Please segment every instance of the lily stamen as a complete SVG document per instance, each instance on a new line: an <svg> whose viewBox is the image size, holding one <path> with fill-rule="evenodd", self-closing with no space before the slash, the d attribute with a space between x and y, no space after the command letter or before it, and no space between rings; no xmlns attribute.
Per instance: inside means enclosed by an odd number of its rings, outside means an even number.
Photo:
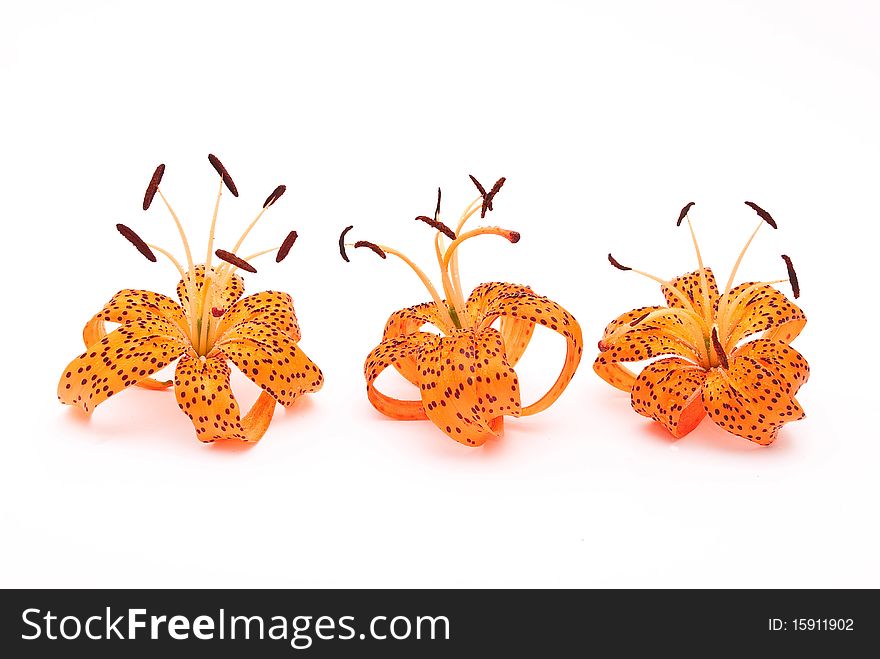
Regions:
<svg viewBox="0 0 880 659"><path fill-rule="evenodd" d="M710 304L708 286L708 280L692 222L689 215L689 212L695 202L690 202L681 211L687 221L690 233L695 250L697 258L703 296L703 317L708 321L713 310L710 308ZM678 225L680 225L682 218L681 213L678 220Z"/></svg>
<svg viewBox="0 0 880 659"><path fill-rule="evenodd" d="M673 286L672 282L646 272L622 264L617 261L610 252L607 257L610 264L616 268L622 271L632 272L652 280L658 283L671 294L678 298L683 304L686 309L693 309L693 302L677 289Z"/></svg>
<svg viewBox="0 0 880 659"><path fill-rule="evenodd" d="M745 254L760 229L764 223L769 224L773 229L777 229L778 225L768 212L753 202L747 201L744 203L755 211L761 219L742 249L733 267L729 278L725 287L724 294L729 293L733 285L733 282Z"/></svg>
<svg viewBox="0 0 880 659"><path fill-rule="evenodd" d="M401 252L395 249L382 244L378 244L367 241L358 241L354 243L346 243L340 242L341 251L344 259L348 260L345 251L345 247L365 247L370 249L383 258L390 254L403 261L419 278L429 293L438 311L445 311L448 317L450 308L443 302L437 290L424 271L420 268L407 256ZM347 227L340 236L340 241L342 241L344 237L352 227ZM441 317L445 314L440 313Z"/></svg>

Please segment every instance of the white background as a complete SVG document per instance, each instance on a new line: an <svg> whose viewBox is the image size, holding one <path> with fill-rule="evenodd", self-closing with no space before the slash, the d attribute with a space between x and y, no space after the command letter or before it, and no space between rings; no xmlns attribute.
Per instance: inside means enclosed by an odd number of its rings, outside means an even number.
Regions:
<svg viewBox="0 0 880 659"><path fill-rule="evenodd" d="M5 586L879 586L877 515L876 239L880 142L880 10L868 2L694 2L652 3L191 3L53 3L7 5L0 34L0 218L4 274L0 583ZM158 203L146 214L139 207L155 164L168 164L163 187L202 252L216 187L206 153L219 154L242 194L223 197L218 244L228 247L277 183L289 190L246 243L255 250L275 244L293 227L301 235L288 262L262 261L247 290L279 288L292 292L304 334L300 345L326 373L325 389L277 415L263 441L252 449L201 445L170 394L131 389L98 408L90 419L55 400L56 379L80 347L81 326L118 289L137 286L170 294L177 279L170 266L143 261L112 227L123 220L151 241L179 251L173 225ZM519 245L486 237L461 250L465 284L496 280L524 283L562 303L582 322L586 346L582 368L558 403L540 416L508 421L505 437L476 451L454 443L426 422L395 422L378 415L365 398L361 367L391 311L426 300L423 288L402 264L360 252L346 265L334 245L341 226L354 223L355 236L397 246L431 268L431 232L411 219L433 209L435 188L443 186L445 217L451 220L474 195L469 172L486 182L507 176L490 221L522 232ZM690 200L704 255L723 281L756 220L745 198L773 212L780 230L763 229L743 265L740 280L783 277L782 252L793 255L810 323L795 344L812 364L812 377L799 396L808 418L786 427L768 450L722 432L707 422L680 442L632 411L627 398L591 373L595 342L615 314L662 299L654 283L609 268L605 254L668 278L696 267L689 237L673 225L680 207ZM532 400L553 380L562 359L561 341L541 334L518 369ZM233 381L245 405L256 397L253 386L241 376Z"/></svg>

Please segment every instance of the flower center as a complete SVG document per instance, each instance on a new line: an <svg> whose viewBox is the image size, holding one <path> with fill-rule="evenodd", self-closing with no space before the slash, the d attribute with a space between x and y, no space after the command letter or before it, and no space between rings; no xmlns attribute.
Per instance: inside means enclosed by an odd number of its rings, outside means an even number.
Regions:
<svg viewBox="0 0 880 659"><path fill-rule="evenodd" d="M162 192L160 185L165 172L165 164L157 166L146 190L143 205L144 212L148 210L157 194L168 210L178 230L186 258L186 269L168 250L146 242L126 225L118 224L117 229L128 240L149 260L156 262L155 251L166 257L177 270L186 292L185 310L189 323L189 338L195 352L202 357L210 353L216 339L216 331L220 321L226 312L226 301L229 296L229 289L237 269L257 273L249 261L264 254L276 252L276 263L286 258L297 237L295 230L290 232L280 246L260 251L245 257L240 257L237 253L247 236L268 208L275 204L287 189L284 185L278 185L267 198L259 212L243 232L231 250L214 249L215 234L221 197L225 187L233 196L238 197L238 192L233 180L224 166L215 155L209 153L208 160L219 176L219 185L211 221L205 261L203 265L195 266L189 241L178 216ZM222 262L216 267L211 266L214 255ZM198 282L197 274L201 274L202 281Z"/></svg>
<svg viewBox="0 0 880 659"><path fill-rule="evenodd" d="M696 254L700 284L701 305L676 288L671 281L622 264L610 253L607 257L611 265L622 271L630 271L658 282L665 293L671 295L681 302L683 308L668 308L647 314L629 324L633 326L668 316L677 316L685 325L684 334L705 368L720 366L726 369L728 355L736 346L730 345L736 318L736 310L749 299L749 295L759 288L789 281L796 299L800 293L798 281L790 257L782 256L788 271L788 279L783 279L754 283L733 296L731 292L734 279L749 247L763 224L768 224L776 230L777 224L769 213L753 202L744 203L758 214L760 221L744 245L733 267L724 291L716 303L710 297L707 270L704 265L693 225L689 215L695 202L689 202L681 210L676 223L678 227L686 218ZM624 327L618 331L629 331Z"/></svg>

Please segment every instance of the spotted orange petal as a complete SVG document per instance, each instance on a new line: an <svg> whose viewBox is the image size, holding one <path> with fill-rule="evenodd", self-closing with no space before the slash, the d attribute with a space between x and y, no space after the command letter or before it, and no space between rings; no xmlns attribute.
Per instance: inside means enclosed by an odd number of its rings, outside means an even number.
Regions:
<svg viewBox="0 0 880 659"><path fill-rule="evenodd" d="M184 311L175 301L164 295L144 290L126 289L117 293L83 328L83 340L86 347L94 345L107 335L105 322L125 324L140 319L164 319L180 330L185 337L189 329ZM161 381L147 377L137 382L136 386L149 389L165 389L171 386L172 380Z"/></svg>
<svg viewBox="0 0 880 659"><path fill-rule="evenodd" d="M495 282L476 287L466 303L466 311L471 317L477 330L488 328L497 318L507 318L532 324L525 329L531 335L531 327L540 325L557 332L566 339L566 357L559 376L548 392L536 402L522 408L522 417L540 412L550 406L562 393L574 374L581 359L583 347L581 328L573 316L558 304L550 299L536 294L529 287ZM514 331L521 336L523 330L521 326L509 330L513 337ZM521 355L523 351L514 345L511 352Z"/></svg>
<svg viewBox="0 0 880 659"><path fill-rule="evenodd" d="M58 397L64 404L79 405L87 413L114 394L145 379L170 363L187 349L188 343L177 328L162 318L141 318L122 325L117 329L101 338L67 366L58 384Z"/></svg>
<svg viewBox="0 0 880 659"><path fill-rule="evenodd" d="M640 322L634 328L631 324L653 312L662 311L664 307L650 306L626 312L607 325L599 345L600 352L593 364L594 371L608 383L624 391L630 392L637 376L621 363L641 361L667 355L676 355L697 363L699 357L693 345L692 331L687 328L683 320L676 316L665 316Z"/></svg>
<svg viewBox="0 0 880 659"><path fill-rule="evenodd" d="M320 370L305 354L287 332L273 325L257 321L249 321L235 324L217 340L214 347L225 355L250 379L283 405L290 406L300 394L318 391L323 383L323 376Z"/></svg>
<svg viewBox="0 0 880 659"><path fill-rule="evenodd" d="M244 292L244 281L239 275L233 274L230 278L225 290L220 294L216 298L224 309L228 308L240 298ZM193 280L196 293L200 294L203 286L205 268L204 263L194 266ZM189 297L184 280L180 280L177 285L176 291L179 298L184 309L189 310ZM212 266L212 271L216 270Z"/></svg>
<svg viewBox="0 0 880 659"><path fill-rule="evenodd" d="M799 420L804 417L803 411L793 395L797 387L795 383L799 380L805 379L806 373L799 371L793 349L780 342L776 342L780 349L772 358L770 346L766 345L743 349L730 357L728 369L716 368L709 372L704 390L704 402L707 412L715 423L732 433L762 445L768 445L775 440L779 429L787 422ZM794 368L796 381L790 382L782 373L788 373ZM781 347L786 347L789 353L781 353Z"/></svg>
<svg viewBox="0 0 880 659"><path fill-rule="evenodd" d="M466 303L465 312L469 317L472 323L479 326L485 326L482 321L492 307L497 297L520 293L534 294L532 290L526 286L496 282L480 284L473 290ZM523 355L529 344L534 332L535 323L526 318L502 315L498 328L504 340L508 362L511 366L515 366Z"/></svg>
<svg viewBox="0 0 880 659"><path fill-rule="evenodd" d="M711 268L706 267L705 269L709 299L709 310L705 309L705 299L701 274L699 270L675 278L670 281L672 287L684 295L686 299L690 301L691 307L702 317L713 317L720 297L718 286ZM669 307L686 308L679 297L668 290L669 287L663 286L663 293Z"/></svg>
<svg viewBox="0 0 880 659"><path fill-rule="evenodd" d="M168 296L144 290L126 289L116 293L95 317L99 320L122 324L146 320L163 320L177 327L185 336L188 332L189 326L183 308L176 302Z"/></svg>
<svg viewBox="0 0 880 659"><path fill-rule="evenodd" d="M701 368L686 360L674 356L653 362L643 369L632 386L631 401L634 410L640 414L659 422L675 437L680 438L692 431L706 415L701 392L707 373Z"/></svg>
<svg viewBox="0 0 880 659"><path fill-rule="evenodd" d="M269 325L288 334L295 342L300 340L301 334L295 314L292 297L288 293L272 291L265 291L240 299L229 307L223 316L217 329L217 336L221 336L237 324L245 322L257 322Z"/></svg>
<svg viewBox="0 0 880 659"><path fill-rule="evenodd" d="M393 336L385 340L370 353L365 361L364 368L368 398L376 409L389 417L400 420L427 420L422 400L402 400L387 395L377 389L374 383L382 372L390 366L394 366L402 373L408 372L409 367L405 362L413 362L416 373L410 381L419 386L416 358L419 349L427 343L433 344L438 337L433 334L417 331L405 336Z"/></svg>
<svg viewBox="0 0 880 659"><path fill-rule="evenodd" d="M801 309L793 303L782 293L770 285L747 282L734 288L727 294L729 309L724 315L728 318L726 325L729 329L724 344L729 347L736 346L742 339L763 331L762 338L779 340L790 342L801 332L806 323L806 317Z"/></svg>
<svg viewBox="0 0 880 659"><path fill-rule="evenodd" d="M230 386L230 369L223 354L216 354L204 359L197 357L190 353L182 357L178 362L175 373L175 394L180 409L189 416L195 428L199 440L206 443L227 439L245 440L245 434L240 422L239 408Z"/></svg>
<svg viewBox="0 0 880 659"><path fill-rule="evenodd" d="M743 345L733 353L734 359L738 356L748 357L760 363L775 374L783 384L784 391L787 395L794 396L800 388L809 378L810 369L806 360L799 352L783 341L764 339L757 339Z"/></svg>
<svg viewBox="0 0 880 659"><path fill-rule="evenodd" d="M446 434L460 443L470 446L478 446L503 431L503 415L520 416L521 412L518 378L506 359L504 342L499 332L491 327L480 330L460 330L448 336L427 335L418 353L419 379L425 414Z"/></svg>
<svg viewBox="0 0 880 659"><path fill-rule="evenodd" d="M394 312L387 321L383 333L383 342L393 338L404 337L418 331L427 324L432 324L438 327L442 326L444 321L438 318L439 313L435 303L431 302L421 304ZM415 357L411 354L399 356L393 363L394 367L410 382L417 385L417 370Z"/></svg>
<svg viewBox="0 0 880 659"><path fill-rule="evenodd" d="M83 330L83 340L86 347L96 344L107 335L105 321L96 316L91 319L85 326ZM168 388L173 384L173 380L164 380L160 381L150 377L147 377L137 382L135 386L153 390L163 390Z"/></svg>

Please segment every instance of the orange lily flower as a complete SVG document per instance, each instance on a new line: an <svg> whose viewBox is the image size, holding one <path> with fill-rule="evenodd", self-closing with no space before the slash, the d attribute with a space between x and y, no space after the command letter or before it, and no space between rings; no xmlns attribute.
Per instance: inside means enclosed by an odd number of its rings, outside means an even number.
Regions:
<svg viewBox="0 0 880 659"><path fill-rule="evenodd" d="M430 420L451 438L467 446L478 446L502 434L504 416L528 416L546 409L561 395L577 368L582 354L582 332L575 318L555 302L533 292L528 286L503 283L480 284L465 301L460 281L457 249L466 241L481 235L498 235L515 244L520 238L520 233L497 227L481 227L463 232L466 222L479 210L481 218L493 209L493 200L506 179L499 179L488 193L476 179L471 177L481 194L462 213L455 231L440 221L440 189L434 217L422 216L415 218L436 229L434 247L442 277L443 299L424 272L409 257L391 247L360 241L346 245L345 237L351 226L342 231L339 241L341 256L348 262L345 246L370 249L384 260L389 254L402 260L417 274L429 292L432 301L394 312L387 322L381 343L367 357L364 368L369 400L378 411L399 420ZM513 369L527 347L537 324L560 333L567 341L566 359L558 378L548 392L533 404L521 406L519 379ZM380 392L375 385L377 377L391 365L420 390L420 400L399 400ZM426 324L433 324L442 334L420 331ZM498 320L498 328L491 327Z"/></svg>
<svg viewBox="0 0 880 659"><path fill-rule="evenodd" d="M58 398L62 403L79 406L88 413L115 394L134 384L149 389L167 389L173 382L153 380L152 375L178 359L173 384L178 405L191 419L199 440L208 443L225 438L256 443L268 428L277 402L289 407L299 395L319 390L324 380L320 370L297 346L300 334L290 294L270 290L243 298L244 284L237 270L256 272L249 260L274 251L278 263L287 256L298 234L292 230L280 246L241 258L236 253L257 221L285 192L286 186L277 186L231 251L213 249L220 200L225 187L236 198L239 194L227 170L213 154L208 159L219 175L220 182L211 223L205 263L195 265L188 239L177 216L159 187L166 166L157 167L145 194L143 209L147 211L157 193L165 204L181 236L188 266L186 270L168 250L147 243L128 227L118 223L117 228L150 262L156 262L156 251L167 257L180 276L177 292L179 303L166 295L143 290L124 289L115 295L86 325L82 334L87 350L66 367L58 384ZM230 387L230 361L263 390L251 410L243 418ZM108 322L120 325L108 334L104 324ZM220 260L212 266L213 255Z"/></svg>
<svg viewBox="0 0 880 659"><path fill-rule="evenodd" d="M621 315L606 327L593 370L610 384L631 394L632 407L640 414L659 422L677 439L692 431L707 414L715 423L731 433L765 446L773 442L783 424L805 417L795 395L809 377L809 367L803 356L789 345L805 326L806 316L773 285L789 281L795 300L801 293L791 258L784 255L788 278L764 282L747 282L733 287L734 277L752 240L765 223L776 229L776 223L770 214L753 202L744 202L759 214L760 220L737 259L723 293L719 289L711 269L704 266L690 217L691 202L682 209L677 224L687 219L697 256L699 270L667 280L621 265L610 253L608 259L615 268L640 274L658 282L668 305L643 307ZM658 358L636 375L621 363Z"/></svg>

